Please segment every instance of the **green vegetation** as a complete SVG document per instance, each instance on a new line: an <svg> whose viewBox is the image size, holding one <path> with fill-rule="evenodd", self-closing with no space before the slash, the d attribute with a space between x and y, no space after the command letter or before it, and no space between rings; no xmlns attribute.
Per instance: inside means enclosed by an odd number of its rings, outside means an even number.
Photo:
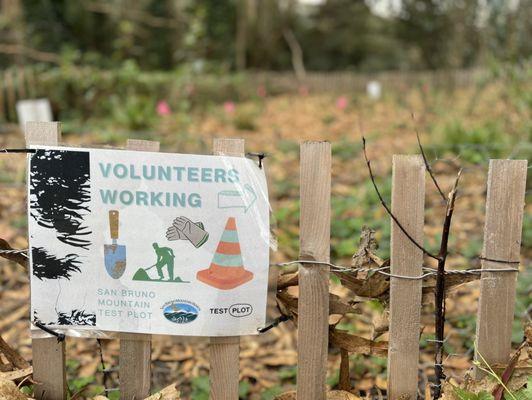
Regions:
<svg viewBox="0 0 532 400"><path fill-rule="evenodd" d="M268 0L257 2L242 0L219 1L215 0L151 0L125 5L117 0L104 2L96 1L77 3L66 0L43 2L17 0L0 15L0 34L4 42L40 51L26 53L40 61L73 63L111 69L129 59L133 60L144 70L168 70L184 64L202 72L213 67L225 70L250 68L255 69L286 70L303 63L310 70L355 69L361 71L400 69L429 69L469 67L490 59L506 61L520 61L530 56L531 50L527 20L529 2L404 0L383 11L386 2L339 0L328 0L311 5L307 2ZM16 47L8 56L0 54L0 68L8 64L12 56L23 58L25 53ZM297 46L303 49L304 60L298 60Z"/></svg>

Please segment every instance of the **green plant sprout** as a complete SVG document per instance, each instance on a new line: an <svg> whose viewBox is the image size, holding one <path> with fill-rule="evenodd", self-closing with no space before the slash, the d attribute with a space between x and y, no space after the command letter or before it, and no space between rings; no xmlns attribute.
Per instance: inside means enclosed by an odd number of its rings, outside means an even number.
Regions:
<svg viewBox="0 0 532 400"><path fill-rule="evenodd" d="M494 378L503 388L509 395L513 400L517 400L513 393L509 390L500 377L494 371L489 364L478 350L477 346L477 342L475 340L474 347L475 353L479 356L482 362L486 365L487 369L482 366L480 361L476 360L473 360L473 363L476 367L485 372L490 376Z"/></svg>

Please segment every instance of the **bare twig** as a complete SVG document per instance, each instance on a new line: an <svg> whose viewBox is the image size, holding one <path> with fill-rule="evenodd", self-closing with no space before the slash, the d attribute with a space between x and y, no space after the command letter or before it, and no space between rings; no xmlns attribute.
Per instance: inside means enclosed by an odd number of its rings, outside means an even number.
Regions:
<svg viewBox="0 0 532 400"><path fill-rule="evenodd" d="M98 349L99 351L100 361L102 369L103 377L103 383L104 389L108 389L107 384L108 372L106 369L104 360L103 355L103 351L102 346L101 339L97 339Z"/></svg>
<svg viewBox="0 0 532 400"><path fill-rule="evenodd" d="M435 371L436 383L434 393L434 399L438 399L441 394L441 384L445 377L443 370L443 353L444 335L445 313L445 265L448 253L448 243L449 239L451 222L454 210L454 206L456 198L458 185L461 174L461 169L457 175L456 179L447 201L446 214L443 226L439 253L438 254L438 264L436 280L435 301L435 326L436 330L435 349Z"/></svg>
<svg viewBox="0 0 532 400"><path fill-rule="evenodd" d="M448 202L444 194L435 177L429 162L424 151L424 149L421 143L419 132L416 125L414 125L414 127L417 139L418 145L419 148L425 164L426 168L428 172L444 203ZM411 114L413 121L414 119L414 123L416 122L415 118L414 113Z"/></svg>
<svg viewBox="0 0 532 400"><path fill-rule="evenodd" d="M376 184L370 162L367 155L366 148L366 141L364 136L362 137L363 147L363 151L370 178L381 204L385 209L388 214L394 221L400 229L411 242L427 256L439 261L440 257L432 254L416 241L408 232L398 220L392 212L384 200Z"/></svg>

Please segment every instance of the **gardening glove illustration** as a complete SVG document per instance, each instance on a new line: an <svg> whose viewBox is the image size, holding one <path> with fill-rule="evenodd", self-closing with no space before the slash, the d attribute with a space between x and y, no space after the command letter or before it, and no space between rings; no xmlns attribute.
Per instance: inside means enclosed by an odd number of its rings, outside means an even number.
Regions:
<svg viewBox="0 0 532 400"><path fill-rule="evenodd" d="M172 225L167 229L166 234L166 236L167 240L171 241L182 240L188 240L188 239L181 230L179 230L176 226ZM202 222L197 222L193 224L198 225L201 229L205 229Z"/></svg>
<svg viewBox="0 0 532 400"><path fill-rule="evenodd" d="M205 231L202 223L195 223L190 220L186 217L180 216L173 221L173 227L177 229L180 232L197 248L201 247L207 240L209 236L208 232Z"/></svg>

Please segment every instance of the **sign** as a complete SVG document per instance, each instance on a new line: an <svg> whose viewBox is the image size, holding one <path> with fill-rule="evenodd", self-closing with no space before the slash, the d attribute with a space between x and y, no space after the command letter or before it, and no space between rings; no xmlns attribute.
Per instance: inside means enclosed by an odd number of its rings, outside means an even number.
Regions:
<svg viewBox="0 0 532 400"><path fill-rule="evenodd" d="M264 171L251 160L239 157L189 155L110 150L33 146L37 152L29 156L28 187L32 321L60 328L106 331L199 336L226 336L256 334L265 322L269 260L269 205Z"/></svg>
<svg viewBox="0 0 532 400"><path fill-rule="evenodd" d="M45 98L41 99L27 100L21 100L17 102L16 107L17 115L20 127L23 131L27 122L51 122L53 119L51 106L49 100Z"/></svg>

